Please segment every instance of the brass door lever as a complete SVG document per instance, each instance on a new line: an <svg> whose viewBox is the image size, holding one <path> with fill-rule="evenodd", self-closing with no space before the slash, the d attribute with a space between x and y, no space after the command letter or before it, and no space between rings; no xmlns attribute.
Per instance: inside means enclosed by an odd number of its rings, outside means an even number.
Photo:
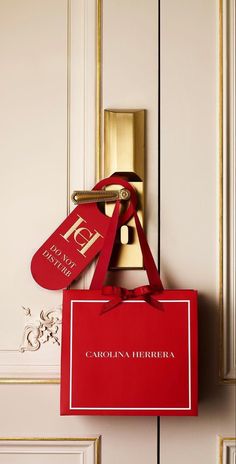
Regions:
<svg viewBox="0 0 236 464"><path fill-rule="evenodd" d="M107 191L103 190L83 191L74 191L71 196L71 198L74 204L84 203L99 202L113 202L117 200L125 200L125 201L130 199L130 191L124 188L123 189L117 190L111 190Z"/></svg>

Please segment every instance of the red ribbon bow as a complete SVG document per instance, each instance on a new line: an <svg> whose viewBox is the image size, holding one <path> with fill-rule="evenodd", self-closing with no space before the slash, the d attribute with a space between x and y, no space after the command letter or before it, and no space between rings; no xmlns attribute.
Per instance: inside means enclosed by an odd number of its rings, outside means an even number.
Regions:
<svg viewBox="0 0 236 464"><path fill-rule="evenodd" d="M133 289L128 289L120 287L112 286L106 286L102 288L102 294L110 296L110 295L114 295L114 298L107 302L103 305L102 313L106 312L120 304L122 301L139 297L143 297L143 299L154 307L158 309L163 310L161 303L152 296L153 293L160 293L160 289L156 286L150 285L143 286L137 287Z"/></svg>

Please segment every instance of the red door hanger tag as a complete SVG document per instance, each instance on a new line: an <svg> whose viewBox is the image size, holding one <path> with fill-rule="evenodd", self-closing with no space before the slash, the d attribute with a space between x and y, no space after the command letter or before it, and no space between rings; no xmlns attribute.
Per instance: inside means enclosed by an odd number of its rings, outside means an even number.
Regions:
<svg viewBox="0 0 236 464"><path fill-rule="evenodd" d="M103 247L107 231L111 218L102 213L99 209L96 202L87 204L81 204L76 207L56 230L39 249L32 258L31 267L32 276L39 285L47 289L54 290L62 289L68 287L81 273L95 257ZM130 191L132 203L136 203L136 195L134 190L130 184L122 179L114 176L100 181L93 189L98 190L107 185L121 185ZM119 226L128 221L132 214L131 204L120 219Z"/></svg>

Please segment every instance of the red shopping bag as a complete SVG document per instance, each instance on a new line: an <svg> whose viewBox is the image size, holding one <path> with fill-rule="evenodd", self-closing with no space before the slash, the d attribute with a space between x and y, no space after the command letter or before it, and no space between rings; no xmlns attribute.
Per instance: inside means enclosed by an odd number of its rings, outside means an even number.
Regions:
<svg viewBox="0 0 236 464"><path fill-rule="evenodd" d="M100 255L90 290L64 290L63 303L63 320L61 370L61 415L155 415L190 416L197 415L198 380L197 355L197 292L193 290L164 290L154 261L135 210L133 211L148 278L150 284L130 290L122 288L103 285L114 241L119 212L119 206L117 202L109 228L106 243Z"/></svg>

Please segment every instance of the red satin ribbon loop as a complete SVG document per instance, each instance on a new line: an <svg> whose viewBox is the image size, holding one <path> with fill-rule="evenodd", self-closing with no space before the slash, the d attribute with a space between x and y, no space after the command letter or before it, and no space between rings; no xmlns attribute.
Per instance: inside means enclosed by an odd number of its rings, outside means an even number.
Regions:
<svg viewBox="0 0 236 464"><path fill-rule="evenodd" d="M120 304L122 301L139 297L143 297L145 301L154 307L163 310L161 303L152 296L153 293L160 293L158 286L150 285L143 286L137 287L133 289L128 289L120 287L112 286L106 286L102 288L102 295L115 296L108 302L104 303L101 313L106 312Z"/></svg>

